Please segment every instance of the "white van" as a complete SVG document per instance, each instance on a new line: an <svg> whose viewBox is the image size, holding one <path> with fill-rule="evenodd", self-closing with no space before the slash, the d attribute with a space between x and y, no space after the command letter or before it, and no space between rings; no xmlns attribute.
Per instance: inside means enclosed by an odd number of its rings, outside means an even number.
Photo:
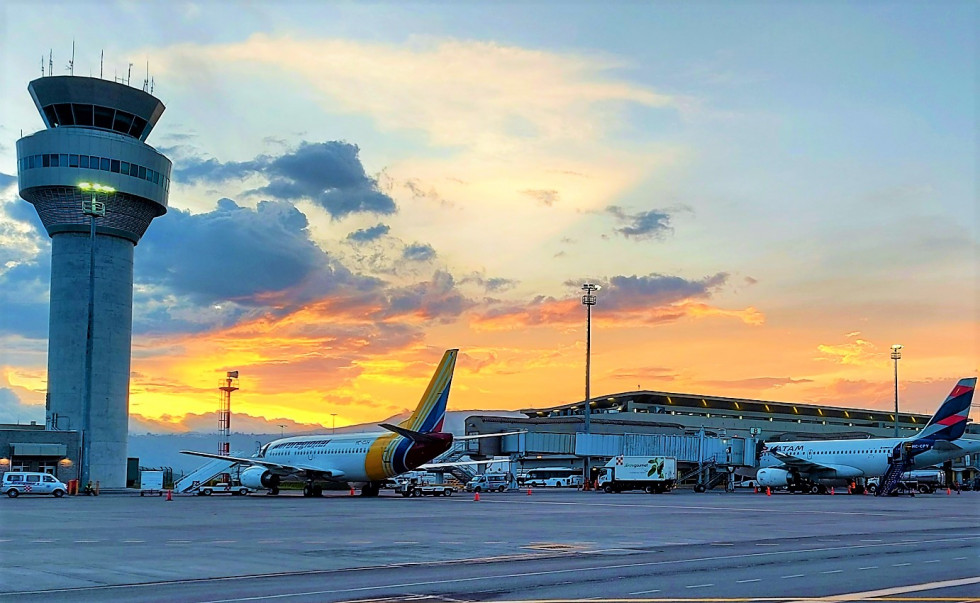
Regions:
<svg viewBox="0 0 980 603"><path fill-rule="evenodd" d="M0 493L6 493L9 497L14 498L22 494L52 495L59 498L67 494L67 486L51 474L35 472L17 472L11 471L4 474Z"/></svg>

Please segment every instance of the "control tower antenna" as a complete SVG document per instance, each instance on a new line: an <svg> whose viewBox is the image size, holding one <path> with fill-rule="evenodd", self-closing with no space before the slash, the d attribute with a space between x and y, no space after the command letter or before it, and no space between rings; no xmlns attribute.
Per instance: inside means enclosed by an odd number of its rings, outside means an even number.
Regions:
<svg viewBox="0 0 980 603"><path fill-rule="evenodd" d="M133 63L129 63L128 65L128 69L126 81L126 85L129 86L131 81L131 73L133 65Z"/></svg>
<svg viewBox="0 0 980 603"><path fill-rule="evenodd" d="M104 78L103 77L104 54L104 49L100 51L100 79Z"/></svg>
<svg viewBox="0 0 980 603"><path fill-rule="evenodd" d="M68 63L68 67L69 75L73 75L73 70L75 54L75 42L73 39L72 44L72 53L71 58Z"/></svg>
<svg viewBox="0 0 980 603"><path fill-rule="evenodd" d="M53 49L49 49L49 57L48 72L49 76L53 76Z"/></svg>
<svg viewBox="0 0 980 603"><path fill-rule="evenodd" d="M142 89L144 92L148 92L149 79L149 75L148 60L146 62L146 76L144 80Z"/></svg>
<svg viewBox="0 0 980 603"><path fill-rule="evenodd" d="M40 63L41 71L41 77L43 78L45 74L45 70L44 61L43 55L42 55Z"/></svg>
<svg viewBox="0 0 980 603"><path fill-rule="evenodd" d="M219 442L218 453L227 456L230 454L230 415L231 393L239 389L237 386L239 371L231 371L226 373L225 385L218 388L220 392L218 416L219 438Z"/></svg>

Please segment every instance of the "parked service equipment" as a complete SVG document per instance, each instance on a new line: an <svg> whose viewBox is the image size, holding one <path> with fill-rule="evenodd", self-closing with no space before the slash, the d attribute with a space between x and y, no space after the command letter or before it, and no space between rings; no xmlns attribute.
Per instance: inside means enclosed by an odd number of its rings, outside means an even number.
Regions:
<svg viewBox="0 0 980 603"><path fill-rule="evenodd" d="M20 495L52 495L59 499L67 493L67 485L48 473L7 471L3 476L2 491L11 498L15 498Z"/></svg>
<svg viewBox="0 0 980 603"><path fill-rule="evenodd" d="M487 492L491 491L504 492L514 487L515 481L511 473L487 473L476 476L465 485L466 492Z"/></svg>
<svg viewBox="0 0 980 603"><path fill-rule="evenodd" d="M936 469L922 469L909 471L904 473L899 480L898 490L904 493L912 492L916 491L923 494L930 493L934 493L937 489L945 486L945 475L943 471ZM876 477L872 477L867 480L867 490L873 494L878 490L880 478Z"/></svg>
<svg viewBox="0 0 980 603"><path fill-rule="evenodd" d="M201 496L209 496L217 494L228 494L236 496L244 496L249 494L252 490L245 486L240 484L234 484L230 482L222 482L211 485L201 486L195 493Z"/></svg>
<svg viewBox="0 0 980 603"><path fill-rule="evenodd" d="M610 460L603 468L598 480L598 487L609 493L630 490L641 490L651 493L661 493L670 491L676 483L676 458L660 456L617 456Z"/></svg>
<svg viewBox="0 0 980 603"><path fill-rule="evenodd" d="M142 471L140 475L140 496L149 495L162 495L163 491L164 471Z"/></svg>

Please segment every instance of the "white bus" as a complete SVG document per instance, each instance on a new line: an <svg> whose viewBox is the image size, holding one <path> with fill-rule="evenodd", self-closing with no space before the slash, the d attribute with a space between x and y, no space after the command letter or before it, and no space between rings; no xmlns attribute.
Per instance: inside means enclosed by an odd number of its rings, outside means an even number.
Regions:
<svg viewBox="0 0 980 603"><path fill-rule="evenodd" d="M583 485L583 478L580 470L567 467L548 467L544 468L539 468L529 469L525 472L524 479L524 485L530 487L578 487Z"/></svg>

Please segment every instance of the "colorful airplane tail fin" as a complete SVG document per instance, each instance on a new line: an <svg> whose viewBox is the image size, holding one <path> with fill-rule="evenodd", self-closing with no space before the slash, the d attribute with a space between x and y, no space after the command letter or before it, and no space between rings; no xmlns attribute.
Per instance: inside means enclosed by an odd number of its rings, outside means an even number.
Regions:
<svg viewBox="0 0 980 603"><path fill-rule="evenodd" d="M410 417L398 425L402 428L414 432L424 433L440 432L443 427L452 377L456 360L458 353L458 349L451 349L446 351L430 381L417 407Z"/></svg>
<svg viewBox="0 0 980 603"><path fill-rule="evenodd" d="M961 437L965 432L972 399L977 380L977 377L960 380L932 418L923 430L914 439L927 439L935 441L952 441Z"/></svg>

